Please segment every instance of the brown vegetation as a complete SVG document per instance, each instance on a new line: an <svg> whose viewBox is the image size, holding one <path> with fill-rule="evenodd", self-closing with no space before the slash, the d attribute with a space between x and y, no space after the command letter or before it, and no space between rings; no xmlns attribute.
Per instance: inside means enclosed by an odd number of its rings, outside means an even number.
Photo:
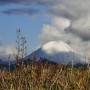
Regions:
<svg viewBox="0 0 90 90"><path fill-rule="evenodd" d="M31 64L26 66L22 66L22 67L17 69L16 71L12 72L1 72L0 75L0 90L90 90L90 74L89 70L85 69L81 68L83 69L73 68L73 69L69 67L63 66L65 65L60 65L48 64L34 63L36 64Z"/></svg>

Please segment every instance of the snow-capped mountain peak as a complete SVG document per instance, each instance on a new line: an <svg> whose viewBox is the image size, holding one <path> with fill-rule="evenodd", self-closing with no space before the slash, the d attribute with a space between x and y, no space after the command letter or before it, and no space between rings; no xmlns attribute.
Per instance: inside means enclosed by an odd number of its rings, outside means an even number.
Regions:
<svg viewBox="0 0 90 90"><path fill-rule="evenodd" d="M71 52L69 51L73 52L73 49L68 45L64 42L60 41L52 41L50 42L49 42L42 46L42 50L43 50L49 54L51 54L57 52Z"/></svg>
<svg viewBox="0 0 90 90"><path fill-rule="evenodd" d="M32 59L34 57L38 60L42 58L44 58L50 61L60 64L72 64L72 60L73 62L73 64L86 64L87 63L85 58L80 55L81 54L75 53L77 52L73 50L67 43L60 41L53 41L49 42L45 44L42 46L40 46L42 47L38 49L28 56L25 58L29 59L28 58Z"/></svg>

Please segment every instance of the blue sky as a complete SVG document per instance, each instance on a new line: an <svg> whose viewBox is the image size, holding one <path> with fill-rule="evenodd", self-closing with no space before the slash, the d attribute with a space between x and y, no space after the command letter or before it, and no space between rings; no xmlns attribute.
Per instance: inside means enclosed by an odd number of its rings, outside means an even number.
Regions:
<svg viewBox="0 0 90 90"><path fill-rule="evenodd" d="M1 40L2 44L6 44L6 45L11 43L15 43L16 37L16 29L21 28L21 29L27 38L28 44L30 49L28 50L31 51L37 47L39 44L40 46L40 41L38 37L41 32L43 25L43 24L51 22L50 21L50 17L47 17L47 16L43 14L43 10L44 10L44 12L48 9L44 7L39 5L35 6L37 5L31 5L27 6L21 5L16 5L12 4L14 5L10 4L12 5L4 5L0 6L0 11L8 10L9 9L24 8L35 8L41 12L42 14L28 15L30 14L22 14L22 13L18 15L19 14L7 14L1 13L0 16L0 42Z"/></svg>

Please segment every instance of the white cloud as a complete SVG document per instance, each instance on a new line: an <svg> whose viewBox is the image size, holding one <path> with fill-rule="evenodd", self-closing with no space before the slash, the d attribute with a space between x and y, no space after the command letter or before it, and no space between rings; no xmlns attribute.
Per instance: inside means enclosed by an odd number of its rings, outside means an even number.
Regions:
<svg viewBox="0 0 90 90"><path fill-rule="evenodd" d="M65 36L69 33L66 34L66 33L65 29L69 27L71 23L70 22L69 20L61 17L60 18L58 17L53 17L52 22L51 24L47 24L43 25L42 33L40 34L40 38L43 40L41 41L45 43L45 41L48 42L46 41L54 40L63 39L67 37ZM71 37L71 36L70 35L70 37Z"/></svg>
<svg viewBox="0 0 90 90"><path fill-rule="evenodd" d="M90 39L90 23L89 25L90 21L90 9L89 8L90 4L90 0L59 0L60 2L61 3L57 2L57 6L56 4L51 6L49 6L49 13L53 14L53 15L61 17L61 16L70 20L71 22L71 28L69 29L72 29L74 33L81 37L83 39L88 39L86 40Z"/></svg>
<svg viewBox="0 0 90 90"><path fill-rule="evenodd" d="M71 23L69 19L66 18L53 16L52 23L56 28L63 30L68 27L69 27Z"/></svg>
<svg viewBox="0 0 90 90"><path fill-rule="evenodd" d="M61 17L60 18L58 17L53 17L51 25L45 24L44 26L43 24L42 35L41 33L39 37L42 39L42 41L44 41L44 43L51 40L56 40L57 38L57 40L65 36L65 29L71 25L69 24L71 24L69 20ZM44 39L44 40L43 40L43 39Z"/></svg>
<svg viewBox="0 0 90 90"><path fill-rule="evenodd" d="M56 0L57 4L50 6L49 7L49 8L54 15L55 13L59 15L67 16L71 17L69 16L72 16L74 20L75 17L75 19L80 17L83 16L87 16L85 15L90 14L90 9L88 8L90 5L90 0L58 0L61 2L57 2Z"/></svg>
<svg viewBox="0 0 90 90"><path fill-rule="evenodd" d="M8 60L9 56L11 56L11 59L9 60L14 60L14 54L16 53L16 49L14 44L9 45L3 46L4 45L0 46L0 59L1 59L5 60L3 59Z"/></svg>
<svg viewBox="0 0 90 90"><path fill-rule="evenodd" d="M79 19L72 22L71 30L72 28L73 31L71 32L79 36L83 39L88 40L90 40L90 17L89 16L85 18L85 17Z"/></svg>

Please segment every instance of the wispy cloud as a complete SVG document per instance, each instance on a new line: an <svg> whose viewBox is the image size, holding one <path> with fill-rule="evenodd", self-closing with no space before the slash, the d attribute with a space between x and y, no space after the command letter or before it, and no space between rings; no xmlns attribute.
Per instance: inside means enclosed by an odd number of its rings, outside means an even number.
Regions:
<svg viewBox="0 0 90 90"><path fill-rule="evenodd" d="M34 0L0 0L0 3L6 4L11 3L17 3L28 2L28 1L31 2Z"/></svg>
<svg viewBox="0 0 90 90"><path fill-rule="evenodd" d="M37 14L39 11L35 9L29 8L21 8L19 9L12 9L6 10L1 12L1 14L12 15L20 15L24 14L31 15Z"/></svg>
<svg viewBox="0 0 90 90"><path fill-rule="evenodd" d="M38 7L39 5L42 6L41 9L45 3L46 6L47 2L49 3L51 0L50 1L44 0L0 0L0 5L7 5L11 4L18 5L22 5L24 6L20 8L16 7L16 10L14 7L14 10L12 6L10 9L10 6L8 10L7 8L2 11L0 11L1 13L0 14L13 15L18 15L23 14L21 15L25 14L32 15L40 13L41 13L44 11L40 12L41 11L40 7L38 10L38 8L34 8L34 7ZM34 5L32 8L33 3ZM28 9L27 7L28 5ZM29 8L29 6L30 6L30 7Z"/></svg>
<svg viewBox="0 0 90 90"><path fill-rule="evenodd" d="M28 4L29 2L29 4L33 3L44 4L53 4L54 3L55 4L54 0L0 0L0 3L7 4L14 3L18 4L16 3L26 4L24 3ZM60 0L55 0L58 1Z"/></svg>

